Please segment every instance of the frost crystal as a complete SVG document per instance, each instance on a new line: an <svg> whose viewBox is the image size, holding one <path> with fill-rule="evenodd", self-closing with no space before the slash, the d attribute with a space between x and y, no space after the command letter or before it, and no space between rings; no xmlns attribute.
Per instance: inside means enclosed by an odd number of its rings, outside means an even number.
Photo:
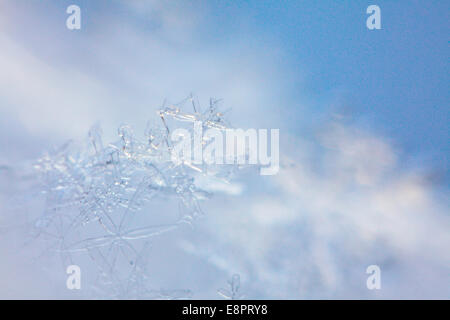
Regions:
<svg viewBox="0 0 450 320"><path fill-rule="evenodd" d="M98 269L97 279L94 286L95 296L122 298L186 298L192 294L187 290L173 291L156 291L151 288L151 279L146 269L150 257L151 239L173 230L184 224L189 224L202 213L198 203L209 196L209 192L196 186L196 177L228 180L237 168L233 165L212 165L204 164L195 166L186 161L176 165L170 159L172 144L170 138L172 128L183 126L192 131L192 122L201 121L205 129L212 128L223 130L227 127L222 115L217 109L217 101L212 100L208 109L202 113L194 103L192 113L183 112L181 106L194 99L187 99L180 104L158 110L159 123L148 126L143 140L136 138L130 126L124 125L118 129L118 141L106 145L102 140L102 132L98 126L91 127L88 141L81 149L70 142L58 150L39 159L35 165L46 197L46 212L34 222L34 228L40 239L46 242L48 249L59 253L65 264L71 264L84 257L89 257ZM166 213L161 206L151 206L157 199L170 199L166 203L178 202L179 216L168 222L164 220Z"/></svg>
<svg viewBox="0 0 450 320"><path fill-rule="evenodd" d="M240 288L240 278L239 274L234 274L231 279L231 280L228 281L229 289L222 288L217 291L219 295L220 295L226 299L229 299L236 300L244 298L244 295L241 293Z"/></svg>

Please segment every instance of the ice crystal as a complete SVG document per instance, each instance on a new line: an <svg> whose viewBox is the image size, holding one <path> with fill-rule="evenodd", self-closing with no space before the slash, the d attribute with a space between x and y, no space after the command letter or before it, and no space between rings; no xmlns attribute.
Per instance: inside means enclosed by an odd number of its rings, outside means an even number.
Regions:
<svg viewBox="0 0 450 320"><path fill-rule="evenodd" d="M34 230L41 240L45 241L49 250L60 254L65 264L71 264L81 257L87 257L99 269L94 287L95 297L138 298L186 298L192 294L187 290L154 290L151 285L151 277L146 270L150 258L151 240L155 237L174 230L184 224L190 224L202 213L199 202L210 196L209 192L198 187L196 183L196 176L228 180L236 169L234 165L217 166L205 164L195 166L186 161L175 165L170 159L172 146L170 136L172 129L185 125L186 129L191 130L193 121L201 121L204 127L224 130L228 127L223 115L217 110L217 100L211 100L209 108L202 113L191 97L177 105L163 107L156 115L158 121L148 125L143 139L138 139L129 125L122 125L118 130L118 141L107 144L103 142L101 128L97 125L90 129L87 143L79 148L72 141L39 159L34 166L38 173L46 200L46 211L34 222ZM180 216L169 222L155 223L165 216L164 208L150 205L161 197L171 203L178 202ZM185 105L191 101L194 112L183 111Z"/></svg>
<svg viewBox="0 0 450 320"><path fill-rule="evenodd" d="M244 298L244 296L241 292L240 281L240 275L238 274L234 274L231 279L231 280L228 281L228 284L229 288L221 288L217 291L219 295L220 295L226 299L229 299L236 300Z"/></svg>

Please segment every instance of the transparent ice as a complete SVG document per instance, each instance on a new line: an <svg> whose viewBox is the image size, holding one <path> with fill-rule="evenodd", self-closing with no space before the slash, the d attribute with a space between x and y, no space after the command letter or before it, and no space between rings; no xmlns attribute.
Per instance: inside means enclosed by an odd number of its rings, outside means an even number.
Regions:
<svg viewBox="0 0 450 320"><path fill-rule="evenodd" d="M211 196L210 192L195 184L198 177L217 180L229 181L240 167L233 165L217 165L211 164L193 165L187 160L176 166L171 160L172 145L169 134L176 128L182 127L193 132L193 121L202 121L204 129L213 128L224 130L229 127L222 113L218 111L218 100L211 99L208 108L203 112L191 96L179 104L164 107L156 113L156 121L149 122L143 138L138 139L129 125L123 125L118 128L118 140L112 143L104 143L100 126L93 126L89 132L87 142L80 147L71 141L55 151L47 154L33 164L39 179L39 189L45 196L45 209L41 216L33 222L34 241L43 241L48 251L60 255L64 265L76 264L78 260L88 258L89 263L93 263L98 271L95 282L91 284L92 296L98 298L135 298L166 299L189 298L193 292L184 289L168 290L155 290L152 286L152 277L147 270L148 264L157 257L152 256L150 250L154 238L194 222L202 213L200 202ZM172 219L164 205L172 205L176 203L178 215ZM238 279L233 278L230 295L235 298L239 286ZM188 108L193 112L182 111Z"/></svg>
<svg viewBox="0 0 450 320"><path fill-rule="evenodd" d="M228 288L221 288L217 291L219 295L226 299L237 300L242 299L245 297L242 293L241 291L240 276L239 274L234 274L228 282Z"/></svg>

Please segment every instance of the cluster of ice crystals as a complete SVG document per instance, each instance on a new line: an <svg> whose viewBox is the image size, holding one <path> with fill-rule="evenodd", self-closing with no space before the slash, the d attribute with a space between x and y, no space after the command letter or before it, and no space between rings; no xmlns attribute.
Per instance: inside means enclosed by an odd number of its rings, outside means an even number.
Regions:
<svg viewBox="0 0 450 320"><path fill-rule="evenodd" d="M98 270L98 275L93 288L98 291L95 297L138 298L183 298L191 296L189 291L156 291L152 289L151 278L145 269L152 258L149 249L154 237L175 229L185 223L190 223L202 213L198 203L209 196L209 192L198 187L195 182L198 175L216 179L228 179L237 167L233 165L223 166L206 165L194 166L187 161L177 165L171 161L172 144L170 138L171 131L182 126L192 131L194 121L201 121L204 127L225 130L227 126L222 114L217 109L217 101L211 100L209 108L202 113L190 98L180 104L162 108L156 115L157 121L148 126L143 139L137 139L130 126L124 125L118 129L118 141L107 144L103 142L100 126L91 127L86 144L78 148L74 143L68 143L56 151L46 155L37 161L35 165L46 197L46 210L34 223L35 232L47 245L48 249L59 253L65 264L77 263L77 259L89 257L88 261L93 262ZM165 208L151 205L157 199L163 199L168 203L178 205L178 217L170 222L156 223L154 218L165 217ZM182 111L187 103L192 103L193 112Z"/></svg>

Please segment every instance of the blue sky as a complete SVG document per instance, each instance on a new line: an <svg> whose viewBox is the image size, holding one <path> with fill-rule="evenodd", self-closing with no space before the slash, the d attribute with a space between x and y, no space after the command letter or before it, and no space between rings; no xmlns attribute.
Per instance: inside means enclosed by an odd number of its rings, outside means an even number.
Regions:
<svg viewBox="0 0 450 320"><path fill-rule="evenodd" d="M365 26L366 15L365 10L371 1L235 1L231 2L209 1L205 3L198 2L186 3L178 2L168 7L189 8L201 12L197 27L187 43L177 44L179 49L193 52L197 49L210 50L214 47L222 48L230 56L237 55L248 47L256 46L265 50L277 50L278 56L266 61L268 68L282 68L287 80L278 98L284 106L273 106L290 115L290 129L295 130L306 125L330 109L342 107L359 120L400 143L404 152L423 157L442 170L447 164L448 144L448 100L449 67L448 62L449 4L444 1L433 1L426 4L420 1L378 1L382 14L382 30L370 31ZM57 14L71 1L34 1L15 4L25 12L14 12L17 20L33 16L36 33L25 24L15 25L13 29L24 44L41 56L81 65L80 68L102 68L84 57L86 53L80 55L75 46L69 50L68 45L59 40L66 30L53 30L64 17ZM151 34L160 27L158 20L152 21L152 12L135 16L120 2L90 1L77 1L83 8L84 35L70 35L70 44L76 44L85 49L81 42L87 37L102 37L98 32L108 32L106 27L116 20L126 21L141 29L143 33ZM295 102L307 100L308 105L306 109ZM46 38L50 43L43 47L38 44ZM36 11L32 14L26 11L30 4ZM57 42L45 33L58 37Z"/></svg>
<svg viewBox="0 0 450 320"><path fill-rule="evenodd" d="M178 268L184 263L192 271L183 281L202 297L215 298L215 291L234 273L240 273L249 297L274 298L357 298L448 297L448 287L442 279L448 275L448 198L449 22L450 3L442 1L224 1L1 1L0 10L0 165L11 166L41 156L43 152L70 139L83 140L91 126L97 122L103 127L105 141L116 139L116 129L123 122L130 123L139 135L164 100L174 104L193 92L204 106L210 97L222 98L232 123L237 127L280 128L282 170L275 177L242 176L228 190L239 190L237 194L224 189L205 205L206 218L198 222L196 232L184 230L154 249L169 259L155 262L154 271L160 274L161 285L178 286L185 271ZM58 281L44 293L39 279L24 259L7 255L11 264L0 267L0 287L10 288L12 293L0 291L0 295L72 297ZM386 271L385 292L367 292L365 286L365 266L376 262ZM79 4L82 16L82 30L70 31L65 27L66 9L69 4ZM371 3L381 7L382 30L368 30L366 9ZM11 270L17 270L18 278L38 280L33 284L8 279ZM3 210L10 198L8 192L1 192L0 205ZM15 251L5 240L0 256ZM23 203L24 211L38 213L32 204ZM13 182L2 178L5 187L6 191Z"/></svg>
<svg viewBox="0 0 450 320"><path fill-rule="evenodd" d="M216 22L211 33L218 37L226 36L229 30L243 33L251 41L261 41L270 46L281 47L286 56L284 62L292 72L290 98L295 102L297 97L306 98L310 104L306 114L307 121L318 112L329 109L336 104L349 108L358 119L363 120L362 125L368 125L399 142L407 153L415 155L428 154L427 160L442 169L447 166L449 132L448 128L449 116L449 20L450 4L444 1L432 1L425 4L421 1L378 1L382 14L382 30L370 31L365 27L365 10L372 1L237 1L232 4L213 1L213 14L210 20ZM294 127L306 118L300 106L290 105L302 111L292 118Z"/></svg>

